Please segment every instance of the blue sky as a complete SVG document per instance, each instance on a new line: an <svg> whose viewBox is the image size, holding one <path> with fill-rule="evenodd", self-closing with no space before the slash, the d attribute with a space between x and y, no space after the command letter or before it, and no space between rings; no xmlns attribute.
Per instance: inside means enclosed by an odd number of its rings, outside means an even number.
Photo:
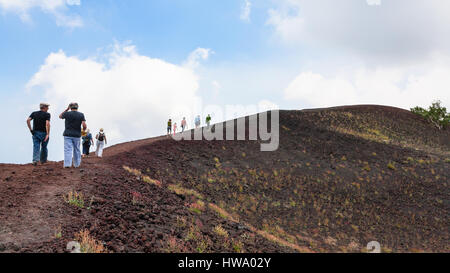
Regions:
<svg viewBox="0 0 450 273"><path fill-rule="evenodd" d="M228 105L276 107L294 109L365 103L382 104L408 108L418 105L425 106L435 99L440 99L449 106L450 38L443 34L450 32L450 4L437 0L424 1L345 0L341 1L273 0L132 0L0 0L0 109L11 117L7 121L11 132L0 146L0 162L26 163L30 160L31 140L23 121L42 100L52 103L53 124L50 159L58 160L62 159L62 122L55 118L67 103L77 99L88 119L92 131L104 126L114 143L163 134L165 119L170 116L176 120L212 110L217 120L225 119L229 113L219 113ZM247 114L250 110L238 114Z"/></svg>
<svg viewBox="0 0 450 273"><path fill-rule="evenodd" d="M7 73L20 74L19 80L25 80L32 76L36 70L49 53L62 49L69 55L88 56L100 48L106 47L116 41L132 41L143 55L154 56L175 63L182 62L190 52L200 46L214 49L217 54L213 62L241 60L243 58L251 59L264 58L273 47L267 39L271 32L269 27L260 27L265 24L266 14L255 15L252 19L254 23L250 24L242 21L239 17L242 1L220 1L144 0L124 1L116 0L92 1L84 0L80 6L73 6L68 9L84 18L84 26L77 28L66 28L57 26L52 17L36 8L29 11L32 21L24 23L15 13L4 13L1 19L0 32L5 42L0 45L2 59L9 65L0 67L3 78ZM267 7L267 3L253 6L264 11Z"/></svg>

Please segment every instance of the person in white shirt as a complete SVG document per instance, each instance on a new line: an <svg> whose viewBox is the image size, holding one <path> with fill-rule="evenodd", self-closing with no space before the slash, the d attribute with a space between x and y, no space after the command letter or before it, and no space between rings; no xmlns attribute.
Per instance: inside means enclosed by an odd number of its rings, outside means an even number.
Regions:
<svg viewBox="0 0 450 273"><path fill-rule="evenodd" d="M96 154L98 157L102 157L103 153L104 146L107 145L107 139L103 129L103 127L97 135L96 134L97 144Z"/></svg>

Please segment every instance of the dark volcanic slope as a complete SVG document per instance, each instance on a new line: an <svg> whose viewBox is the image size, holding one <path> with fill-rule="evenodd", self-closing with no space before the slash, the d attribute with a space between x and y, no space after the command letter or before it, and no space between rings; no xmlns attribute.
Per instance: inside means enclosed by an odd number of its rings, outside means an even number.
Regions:
<svg viewBox="0 0 450 273"><path fill-rule="evenodd" d="M373 106L355 106L328 109L299 111L284 111L280 113L281 133L279 150L268 153L259 152L259 142L243 141L176 141L165 138L152 139L118 145L107 150L104 160L86 159L82 170L60 170L60 164L54 163L40 167L5 165L0 168L0 251L30 251L63 252L66 244L82 229L86 229L110 251L185 252L266 252L327 251L354 252L364 251L367 243L374 240L380 242L384 251L407 252L424 251L449 252L449 216L450 208L449 171L450 132L437 130L421 119L407 111L389 107ZM84 194L85 207L78 208L65 203L63 198L71 189ZM61 236L55 236L55 231L61 230Z"/></svg>

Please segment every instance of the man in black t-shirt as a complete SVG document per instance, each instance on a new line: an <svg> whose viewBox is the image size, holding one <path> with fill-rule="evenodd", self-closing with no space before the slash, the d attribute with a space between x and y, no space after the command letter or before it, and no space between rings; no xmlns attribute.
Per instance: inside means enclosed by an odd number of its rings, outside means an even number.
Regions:
<svg viewBox="0 0 450 273"><path fill-rule="evenodd" d="M79 107L77 103L71 103L68 107L59 117L65 120L64 143L64 168L68 168L72 167L72 163L75 168L78 168L81 164L81 152L80 148L81 138L81 126L85 131L87 128L86 121L83 113L77 111Z"/></svg>
<svg viewBox="0 0 450 273"><path fill-rule="evenodd" d="M40 110L32 113L27 120L27 125L32 135L33 143L33 165L37 165L39 161L43 164L47 163L48 151L47 146L49 141L50 129L50 122L51 116L48 112L49 104L45 103L40 103ZM33 121L33 128L31 125L31 121Z"/></svg>

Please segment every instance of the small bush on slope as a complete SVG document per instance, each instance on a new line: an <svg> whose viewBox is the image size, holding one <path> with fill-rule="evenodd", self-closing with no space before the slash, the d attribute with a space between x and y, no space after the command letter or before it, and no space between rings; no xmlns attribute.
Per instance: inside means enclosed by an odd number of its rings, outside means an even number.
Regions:
<svg viewBox="0 0 450 273"><path fill-rule="evenodd" d="M441 130L442 129L449 125L450 119L450 113L447 113L447 109L445 107L441 106L441 102L440 101L436 101L432 103L432 104L427 110L423 108L417 106L417 107L411 109L411 113L412 112L419 115L423 117L432 123L438 128Z"/></svg>

